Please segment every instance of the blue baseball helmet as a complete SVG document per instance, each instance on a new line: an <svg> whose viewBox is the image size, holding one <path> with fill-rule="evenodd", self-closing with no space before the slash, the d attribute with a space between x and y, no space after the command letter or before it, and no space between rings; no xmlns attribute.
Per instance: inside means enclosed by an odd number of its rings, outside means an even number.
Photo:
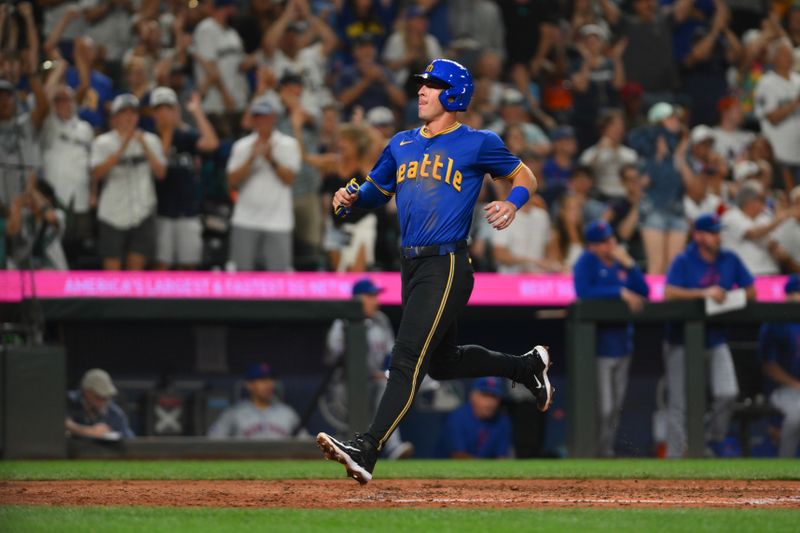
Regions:
<svg viewBox="0 0 800 533"><path fill-rule="evenodd" d="M464 66L457 62L446 59L435 59L426 67L425 72L414 76L420 80L430 80L445 87L438 98L446 111L466 111L471 99L474 89L472 76Z"/></svg>

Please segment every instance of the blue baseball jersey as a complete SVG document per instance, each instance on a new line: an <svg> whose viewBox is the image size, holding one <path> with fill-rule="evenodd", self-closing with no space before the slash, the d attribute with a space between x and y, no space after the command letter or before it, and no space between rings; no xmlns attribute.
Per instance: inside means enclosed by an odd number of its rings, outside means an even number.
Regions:
<svg viewBox="0 0 800 533"><path fill-rule="evenodd" d="M635 266L630 269L625 269L618 261L610 266L603 263L597 255L587 250L580 257L573 267L573 278L576 294L579 299L619 299L623 287L635 292L646 298L649 296L649 288L639 268ZM625 325L605 325L597 328L596 343L596 355L607 357L620 357L632 354L633 345L632 341L633 329L629 323Z"/></svg>
<svg viewBox="0 0 800 533"><path fill-rule="evenodd" d="M479 458L500 458L509 456L512 431L510 420L505 414L498 414L491 419L485 420L478 419L474 414L469 401L448 415L441 433L436 456L450 458L454 452L466 453Z"/></svg>
<svg viewBox="0 0 800 533"><path fill-rule="evenodd" d="M759 350L762 361L776 362L783 370L800 380L800 323L764 323L761 328L759 334Z"/></svg>
<svg viewBox="0 0 800 533"><path fill-rule="evenodd" d="M688 289L694 289L705 288L717 285L728 291L737 288L747 288L753 285L754 279L747 268L736 254L727 250L721 249L713 263L708 263L702 257L696 244L691 243L686 250L675 258L670 266L665 284ZM706 331L706 347L710 348L726 343L725 329L720 327L708 327ZM671 324L667 324L667 341L675 346L683 343L683 332L681 327Z"/></svg>
<svg viewBox="0 0 800 533"><path fill-rule="evenodd" d="M521 160L511 153L495 133L483 130L475 130L458 122L437 134L430 134L426 127L400 132L392 138L366 179L375 185L387 198L395 194L403 246L423 246L456 242L467 238L475 206L485 174L489 174L494 178L513 178L523 166Z"/></svg>

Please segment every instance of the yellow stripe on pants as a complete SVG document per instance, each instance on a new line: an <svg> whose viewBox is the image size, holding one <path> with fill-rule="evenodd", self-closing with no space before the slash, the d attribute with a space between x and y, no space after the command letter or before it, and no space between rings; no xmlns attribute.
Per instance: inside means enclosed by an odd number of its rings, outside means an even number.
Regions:
<svg viewBox="0 0 800 533"><path fill-rule="evenodd" d="M444 310L447 302L452 285L454 274L455 257L453 252L449 253L450 261L450 268L447 283L437 313L417 361L412 380L411 391L407 402L401 412L392 424L384 436L380 439L378 448L381 449L383 445L407 412L411 405L415 396L416 384L420 368Z"/></svg>

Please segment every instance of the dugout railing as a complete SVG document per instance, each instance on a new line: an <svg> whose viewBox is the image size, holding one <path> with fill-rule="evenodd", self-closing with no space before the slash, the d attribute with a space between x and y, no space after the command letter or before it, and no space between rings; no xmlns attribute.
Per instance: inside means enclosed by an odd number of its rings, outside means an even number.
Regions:
<svg viewBox="0 0 800 533"><path fill-rule="evenodd" d="M706 316L703 301L647 303L641 312L632 314L623 301L594 300L575 302L568 310L566 349L567 353L568 399L567 407L569 414L567 443L570 457L597 457L598 422L597 417L597 380L595 360L595 336L598 324L630 322L634 324L676 323L683 328L687 355L685 359L686 375L686 417L689 457L698 458L705 456L704 419L706 408L706 370L704 353L705 331L708 324L736 325L744 323L757 324L767 322L800 322L800 303L763 303L751 302L743 309L713 316Z"/></svg>

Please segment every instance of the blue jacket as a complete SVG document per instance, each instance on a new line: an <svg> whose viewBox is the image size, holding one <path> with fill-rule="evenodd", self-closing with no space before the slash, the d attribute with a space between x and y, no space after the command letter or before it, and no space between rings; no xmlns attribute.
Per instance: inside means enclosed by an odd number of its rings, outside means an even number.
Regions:
<svg viewBox="0 0 800 533"><path fill-rule="evenodd" d="M490 420L481 420L475 417L471 406L468 401L459 408L448 415L437 448L437 456L450 458L454 452L463 452L479 458L500 458L509 456L512 430L510 420L506 415L499 413Z"/></svg>
<svg viewBox="0 0 800 533"><path fill-rule="evenodd" d="M77 424L89 426L100 423L105 423L114 431L119 432L123 438L131 438L135 436L129 424L128 418L124 411L114 401L109 401L107 411L104 415L98 416L88 412L83 403L80 390L74 390L67 393L67 416L73 420Z"/></svg>
<svg viewBox="0 0 800 533"><path fill-rule="evenodd" d="M623 287L637 293L646 298L649 296L649 289L640 270L637 266L627 269L617 262L610 266L606 265L593 253L587 250L581 256L573 267L573 278L576 294L579 299L619 299ZM612 325L597 327L597 355L607 357L620 357L632 354L632 338L633 330L630 324L620 326Z"/></svg>

